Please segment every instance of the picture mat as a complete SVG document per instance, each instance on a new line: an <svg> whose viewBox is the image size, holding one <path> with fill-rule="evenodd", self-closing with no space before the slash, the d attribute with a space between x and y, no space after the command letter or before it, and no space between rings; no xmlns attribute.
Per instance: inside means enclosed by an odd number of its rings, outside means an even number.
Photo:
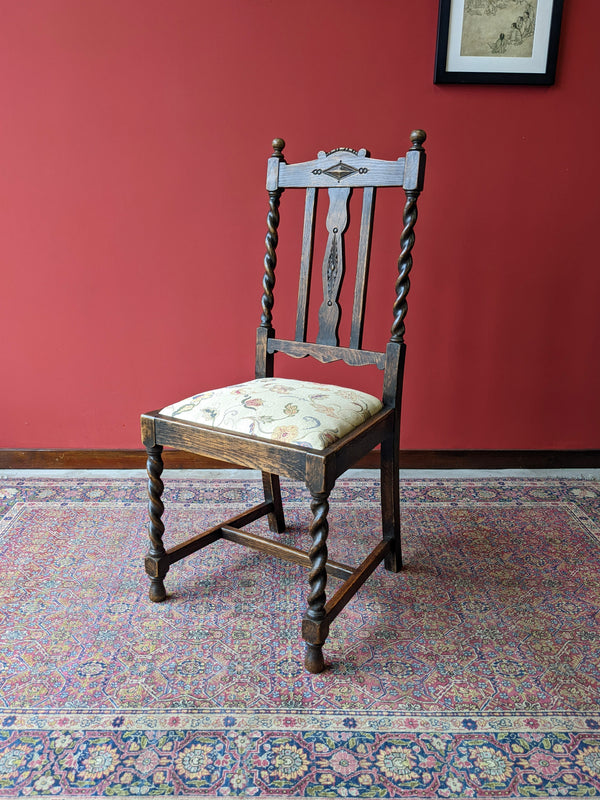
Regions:
<svg viewBox="0 0 600 800"><path fill-rule="evenodd" d="M535 22L533 53L530 58L520 56L516 57L506 56L460 56L465 6L465 0L453 0L451 5L449 27L448 48L446 66L447 72L530 73L545 73L547 65L547 58L551 24L553 0L538 0Z"/></svg>

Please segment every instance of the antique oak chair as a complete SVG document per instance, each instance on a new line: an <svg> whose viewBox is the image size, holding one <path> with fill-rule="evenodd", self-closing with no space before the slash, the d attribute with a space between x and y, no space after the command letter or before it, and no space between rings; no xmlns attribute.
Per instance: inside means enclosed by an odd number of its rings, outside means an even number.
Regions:
<svg viewBox="0 0 600 800"><path fill-rule="evenodd" d="M370 158L366 150L336 149L306 163L287 164L283 155L284 141L275 138L266 174L269 199L261 320L257 331L255 380L190 397L157 411L141 415L142 439L147 451L150 549L144 565L150 578L150 600L157 602L166 599L164 579L172 564L221 538L309 567L308 605L301 628L306 645L305 669L316 674L324 669L322 649L330 624L382 560L388 571L397 572L401 567L399 500L399 432L401 389L405 353L404 334L418 197L423 186L425 132L416 129L411 135L412 146L405 156L393 162ZM163 547L162 450L165 445L260 470L263 476L264 502L168 550ZM328 559L328 498L338 476L379 444L381 448L381 486L382 540L356 569ZM363 323L375 196L377 187L402 187L405 194L403 219L390 338L384 353L362 349ZM272 320L280 198L285 189L306 189L298 302L294 341L276 338ZM274 378L274 354L280 352L296 358L310 356L324 363L340 360L349 365L375 365L384 372L382 398L332 385ZM309 553L243 530L244 526L267 515L270 530L279 533L285 529L279 482L281 476L305 481L312 498L311 547ZM362 189L363 197L349 346L339 346L338 330L341 310L338 302L344 270L344 236L349 222L348 203L353 191ZM308 298L315 237L316 200L319 189L328 189L327 237L322 270L324 297L319 309L316 341L307 341ZM325 590L328 573L345 581L327 602Z"/></svg>

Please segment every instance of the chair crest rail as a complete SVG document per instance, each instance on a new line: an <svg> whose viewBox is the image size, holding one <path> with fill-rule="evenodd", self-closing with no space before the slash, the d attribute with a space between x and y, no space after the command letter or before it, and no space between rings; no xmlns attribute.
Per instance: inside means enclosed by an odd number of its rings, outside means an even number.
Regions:
<svg viewBox="0 0 600 800"><path fill-rule="evenodd" d="M396 161L388 161L366 157L366 151L362 150L357 154L345 149L327 155L323 152L316 160L300 163L289 164L273 159L268 174L267 189L302 188L362 187L377 186L400 187L404 185L406 160L404 156Z"/></svg>

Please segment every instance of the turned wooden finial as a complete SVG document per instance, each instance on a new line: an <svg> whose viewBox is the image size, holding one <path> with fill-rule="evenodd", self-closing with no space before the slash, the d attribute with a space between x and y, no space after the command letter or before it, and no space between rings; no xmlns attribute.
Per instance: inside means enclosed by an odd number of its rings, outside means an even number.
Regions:
<svg viewBox="0 0 600 800"><path fill-rule="evenodd" d="M285 146L285 142L282 138L277 138L272 141L273 152L272 156L281 160L284 158L282 152Z"/></svg>
<svg viewBox="0 0 600 800"><path fill-rule="evenodd" d="M412 143L412 150L421 150L422 146L426 139L426 132L420 129L417 129L412 131L410 135L410 139Z"/></svg>

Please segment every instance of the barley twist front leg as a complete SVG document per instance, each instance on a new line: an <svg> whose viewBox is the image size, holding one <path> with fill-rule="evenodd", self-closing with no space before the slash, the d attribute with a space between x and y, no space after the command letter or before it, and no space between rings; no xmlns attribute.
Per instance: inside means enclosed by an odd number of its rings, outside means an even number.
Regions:
<svg viewBox="0 0 600 800"><path fill-rule="evenodd" d="M168 563L165 558L165 550L162 540L164 532L164 525L161 518L164 511L164 506L161 499L164 487L161 477L163 469L162 452L163 446L158 445L147 448L147 464L149 505L148 503L149 520L148 527L150 542L150 547L145 562L146 571L151 579L149 594L150 600L154 602L163 601L166 597L164 578L169 568Z"/></svg>
<svg viewBox="0 0 600 800"><path fill-rule="evenodd" d="M309 577L310 591L308 599L308 607L303 622L302 633L307 645L305 661L305 668L312 673L320 673L324 668L324 662L322 648L329 631L329 624L325 622L326 584L327 579L326 566L328 554L327 550L328 522L327 517L329 506L327 493L312 494L311 509L313 516L310 532L312 544L309 554L311 565Z"/></svg>

